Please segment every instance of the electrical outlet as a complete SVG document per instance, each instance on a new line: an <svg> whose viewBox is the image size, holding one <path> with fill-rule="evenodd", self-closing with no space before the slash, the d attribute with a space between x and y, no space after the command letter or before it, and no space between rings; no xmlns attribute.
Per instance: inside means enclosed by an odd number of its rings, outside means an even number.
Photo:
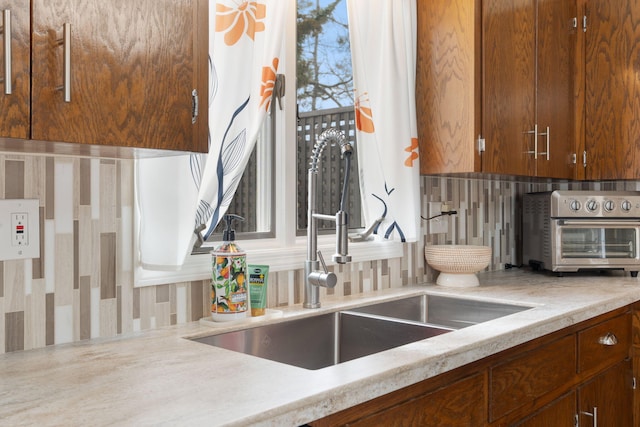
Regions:
<svg viewBox="0 0 640 427"><path fill-rule="evenodd" d="M30 215L26 212L21 212L17 213L11 213L11 243L13 247L20 246L25 247L29 246L29 237L30 229L28 219Z"/></svg>
<svg viewBox="0 0 640 427"><path fill-rule="evenodd" d="M15 200L0 200L0 260L28 259L40 257L40 239L39 200L35 199Z"/></svg>
<svg viewBox="0 0 640 427"><path fill-rule="evenodd" d="M436 216L441 214L443 210L441 202L429 202L429 209L428 218L433 218L428 221L428 230L429 234L440 234L448 232L448 215L442 216Z"/></svg>

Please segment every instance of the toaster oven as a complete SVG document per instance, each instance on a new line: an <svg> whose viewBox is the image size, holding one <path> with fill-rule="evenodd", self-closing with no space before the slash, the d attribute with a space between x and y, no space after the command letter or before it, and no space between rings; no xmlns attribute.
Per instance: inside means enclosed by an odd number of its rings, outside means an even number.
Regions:
<svg viewBox="0 0 640 427"><path fill-rule="evenodd" d="M630 272L631 276L636 277L640 268L640 192L555 190L551 192L528 193L523 196L523 263L530 265L534 269L544 269L559 273L593 269L618 269Z"/></svg>

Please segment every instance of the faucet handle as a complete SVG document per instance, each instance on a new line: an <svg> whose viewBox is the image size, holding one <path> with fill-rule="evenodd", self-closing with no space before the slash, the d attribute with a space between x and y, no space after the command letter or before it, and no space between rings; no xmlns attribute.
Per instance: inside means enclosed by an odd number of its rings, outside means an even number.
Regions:
<svg viewBox="0 0 640 427"><path fill-rule="evenodd" d="M312 271L308 276L308 280L312 285L324 287L329 288L333 288L337 283L337 277L335 273L328 271L326 264L322 255L320 251L317 251L317 254L323 269L323 271Z"/></svg>
<svg viewBox="0 0 640 427"><path fill-rule="evenodd" d="M323 256L320 250L318 250L317 253L318 258L322 266L324 273L328 273L328 269Z"/></svg>

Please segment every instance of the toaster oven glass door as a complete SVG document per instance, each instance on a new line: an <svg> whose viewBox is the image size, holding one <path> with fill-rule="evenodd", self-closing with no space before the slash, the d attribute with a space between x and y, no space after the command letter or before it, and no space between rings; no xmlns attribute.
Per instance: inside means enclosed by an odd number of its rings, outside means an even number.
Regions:
<svg viewBox="0 0 640 427"><path fill-rule="evenodd" d="M560 257L565 260L585 260L589 259L593 262L603 262L603 266L628 262L639 259L640 225L637 221L631 222L599 221L582 221L577 220L561 222L557 230Z"/></svg>

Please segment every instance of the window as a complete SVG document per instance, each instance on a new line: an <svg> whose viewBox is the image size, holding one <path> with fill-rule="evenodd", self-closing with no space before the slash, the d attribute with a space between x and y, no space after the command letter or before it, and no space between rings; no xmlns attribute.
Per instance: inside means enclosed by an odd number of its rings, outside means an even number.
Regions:
<svg viewBox="0 0 640 427"><path fill-rule="evenodd" d="M248 239L274 237L275 232L273 222L273 173L274 169L273 156L277 116L282 113L281 106L297 105L296 149L296 235L304 235L307 227L307 175L309 161L316 137L326 128L336 128L343 131L352 145L356 146L355 116L353 105L353 91L346 0L297 0L296 36L287 38L287 49L291 51L292 40L296 40L295 82L297 99L289 95L283 104L275 100L272 104L272 111L266 122L251 159L244 173L229 210L245 218L244 222L235 224L239 239ZM345 171L339 150L325 149L320 165L318 211L331 214L337 210L342 191L342 181ZM348 188L348 207L350 228L361 228L360 197L356 155L353 157ZM221 221L212 237L213 241L220 240L225 224ZM320 221L319 226L320 231L330 232L334 227L331 223Z"/></svg>
<svg viewBox="0 0 640 427"><path fill-rule="evenodd" d="M335 127L344 131L349 141L355 144L355 123L346 8L346 0L298 0L298 12L295 7L289 9L288 22L279 72L286 76L286 88L281 111L279 101L272 102L271 114L267 117L263 131L228 212L243 216L246 220L235 225L240 246L249 252L251 264L269 264L272 271L302 268L306 259L307 191L307 171L315 134L319 135L325 127ZM342 186L342 163L338 148L327 147L322 156L319 183L323 197L317 204L319 212L329 214L337 212ZM350 244L349 249L354 261L359 261L400 256L403 252L401 244L390 242L364 242ZM360 198L357 167L357 159L353 156L350 175L348 208L350 228L361 228ZM191 255L180 273L175 273L171 281L206 279L210 273L210 261L207 256ZM326 35L309 30L306 38L297 38L296 24L311 25L314 16L321 16L330 11L331 15L325 18ZM327 221L319 221L320 233L328 234L319 240L319 247L325 253L333 253L335 224ZM141 285L167 282L168 273L145 272L145 277L138 275L136 282ZM214 247L221 241L224 222L222 220L206 246ZM299 46L305 54L303 61L296 60ZM302 64L304 71L296 75L297 64Z"/></svg>

